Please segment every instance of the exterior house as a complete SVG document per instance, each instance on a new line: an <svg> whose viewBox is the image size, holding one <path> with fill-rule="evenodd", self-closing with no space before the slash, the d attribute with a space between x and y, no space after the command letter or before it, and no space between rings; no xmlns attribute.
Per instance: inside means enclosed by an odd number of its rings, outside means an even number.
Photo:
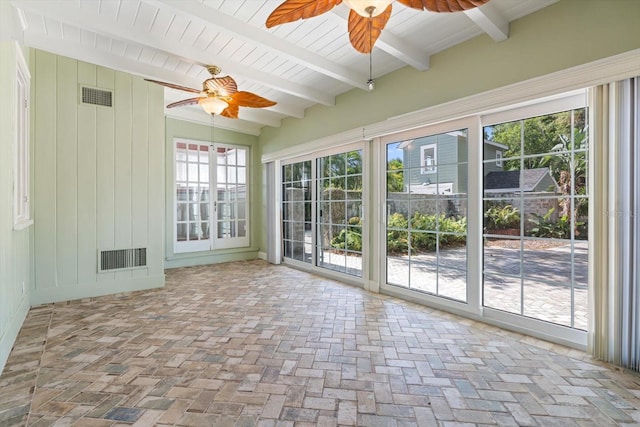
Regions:
<svg viewBox="0 0 640 427"><path fill-rule="evenodd" d="M398 148L403 150L403 164L405 168L405 191L420 194L437 194L446 195L466 193L467 189L468 170L467 166L468 152L467 135L462 132L451 132L444 134L430 136L402 142ZM484 139L483 149L484 171L502 171L503 164L502 160L503 154L508 148L508 146Z"/></svg>
<svg viewBox="0 0 640 427"><path fill-rule="evenodd" d="M552 176L550 172L549 168L537 168L533 169L529 169L510 171L492 171L485 174L484 181L484 189L485 193L506 193L523 191L524 192L550 192L555 193L558 189L558 184Z"/></svg>

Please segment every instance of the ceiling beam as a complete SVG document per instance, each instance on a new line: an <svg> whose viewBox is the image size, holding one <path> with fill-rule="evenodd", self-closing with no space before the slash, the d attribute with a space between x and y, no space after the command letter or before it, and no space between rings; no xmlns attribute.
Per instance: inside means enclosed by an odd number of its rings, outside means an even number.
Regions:
<svg viewBox="0 0 640 427"><path fill-rule="evenodd" d="M430 65L430 56L426 53L406 43L386 29L382 31L379 37L375 43L375 47L393 56L420 71L425 71L429 69ZM349 10L342 8L334 8L329 15L340 20L339 25L344 26L346 33L347 27Z"/></svg>
<svg viewBox="0 0 640 427"><path fill-rule="evenodd" d="M159 43L157 36L122 25L114 21L107 21L101 16L76 7L74 2L49 0L45 2L34 0L26 0L14 3L14 7L26 9L36 14L43 14L55 20L95 33L162 52L179 58L188 63L195 63L200 64L215 63L219 58L203 50L182 44L165 38ZM233 61L226 60L224 66L225 72L252 80L281 92L329 106L335 105L335 97L309 87L294 83L275 75L268 74ZM74 8L73 13L69 10L70 4ZM158 44L162 45L162 49L157 49ZM179 83L172 79L171 83ZM196 87L200 86L201 82L197 83Z"/></svg>
<svg viewBox="0 0 640 427"><path fill-rule="evenodd" d="M269 32L246 23L232 16L223 13L203 4L189 0L141 0L157 7L169 7L178 13L187 15L191 18L207 25L212 25L224 32L235 36L253 45L257 45L324 75L355 87L368 90L366 83L367 77L337 63L309 51L283 39Z"/></svg>
<svg viewBox="0 0 640 427"><path fill-rule="evenodd" d="M487 3L481 7L478 7L464 11L464 14L469 18L480 28L491 37L494 41L499 42L506 40L509 35L509 22L495 9L491 3Z"/></svg>

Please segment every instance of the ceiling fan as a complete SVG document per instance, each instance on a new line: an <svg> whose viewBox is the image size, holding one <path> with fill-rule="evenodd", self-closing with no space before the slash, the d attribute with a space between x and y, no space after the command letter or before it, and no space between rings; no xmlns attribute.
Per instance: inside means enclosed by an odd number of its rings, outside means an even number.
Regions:
<svg viewBox="0 0 640 427"><path fill-rule="evenodd" d="M348 30L351 43L356 50L362 53L370 53L375 43L385 26L391 15L393 0L344 0L345 4L351 9L348 21ZM344 1L342 0L286 0L268 16L266 23L267 28L301 19L305 19L317 16L329 11ZM455 12L467 10L483 5L491 0L396 0L402 5L415 9L436 12Z"/></svg>
<svg viewBox="0 0 640 427"><path fill-rule="evenodd" d="M229 118L238 119L239 107L262 108L274 106L277 103L250 92L242 91L237 91L237 85L234 79L230 76L216 77L222 71L220 67L213 65L205 66L212 77L204 81L202 90L195 89L170 83L149 79L145 80L167 87L199 94L199 96L175 102L167 105L167 108L198 104L209 114L214 114Z"/></svg>

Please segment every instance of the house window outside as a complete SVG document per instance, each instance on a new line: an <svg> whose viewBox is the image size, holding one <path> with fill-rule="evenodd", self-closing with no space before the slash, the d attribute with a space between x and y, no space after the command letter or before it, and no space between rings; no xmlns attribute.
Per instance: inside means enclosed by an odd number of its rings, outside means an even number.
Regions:
<svg viewBox="0 0 640 427"><path fill-rule="evenodd" d="M29 123L30 75L20 49L17 49L16 100L16 131L14 143L13 193L13 197L14 229L18 230L26 228L33 223L30 214L30 156L29 133Z"/></svg>
<svg viewBox="0 0 640 427"><path fill-rule="evenodd" d="M495 165L498 167L503 167L503 155L502 151L498 150L497 152L496 150L496 160Z"/></svg>
<svg viewBox="0 0 640 427"><path fill-rule="evenodd" d="M437 157L437 144L429 144L421 147L421 174L429 174L436 173L437 171L436 161Z"/></svg>
<svg viewBox="0 0 640 427"><path fill-rule="evenodd" d="M176 140L175 148L175 252L193 252L244 246L249 246L248 230L247 165L248 151L246 147L229 146L218 144L212 145L195 141Z"/></svg>

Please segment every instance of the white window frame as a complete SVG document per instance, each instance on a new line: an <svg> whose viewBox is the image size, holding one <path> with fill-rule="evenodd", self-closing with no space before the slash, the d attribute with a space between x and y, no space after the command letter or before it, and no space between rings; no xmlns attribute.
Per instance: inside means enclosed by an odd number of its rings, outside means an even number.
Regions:
<svg viewBox="0 0 640 427"><path fill-rule="evenodd" d="M561 325L504 311L487 306L482 306L482 316L491 322L503 327L516 328L529 335L539 337L566 345L575 346L579 348L583 347L587 341L587 332ZM563 95L559 95L550 100L544 100L524 106L518 106L498 112L481 116L481 123L482 127L519 120L524 120L533 117L588 107L584 90L577 93L567 93ZM483 294L483 282L479 291ZM482 217L483 213L481 209L478 216ZM479 183L484 182L480 178Z"/></svg>
<svg viewBox="0 0 640 427"><path fill-rule="evenodd" d="M437 144L428 144L420 147L420 158L421 174L432 174L437 173ZM433 149L433 163L430 165L427 164L427 159L425 156L426 151Z"/></svg>
<svg viewBox="0 0 640 427"><path fill-rule="evenodd" d="M16 43L16 91L15 98L16 106L15 129L13 153L14 162L13 171L13 226L15 230L21 230L33 224L31 217L30 196L30 144L29 135L30 113L30 74L20 46Z"/></svg>
<svg viewBox="0 0 640 427"><path fill-rule="evenodd" d="M250 175L251 154L249 146L219 143L212 144L208 142L178 138L174 138L173 145L173 165L174 169L173 184L173 239L174 253L187 253L211 251L222 249L238 248L250 246L250 197L251 192ZM177 211L179 202L177 196L177 176L178 172L177 143L183 143L187 145L194 144L199 147L207 146L208 150L209 186L208 204L209 208L209 238L205 239L189 241L178 241L178 226ZM218 237L217 229L218 223L217 177L217 159L216 154L218 148L237 150L241 149L246 151L245 166L246 172L245 177L246 183L245 216L245 235L240 237Z"/></svg>
<svg viewBox="0 0 640 427"><path fill-rule="evenodd" d="M498 167L503 167L503 153L501 150L497 150L495 159L496 157L495 165Z"/></svg>

